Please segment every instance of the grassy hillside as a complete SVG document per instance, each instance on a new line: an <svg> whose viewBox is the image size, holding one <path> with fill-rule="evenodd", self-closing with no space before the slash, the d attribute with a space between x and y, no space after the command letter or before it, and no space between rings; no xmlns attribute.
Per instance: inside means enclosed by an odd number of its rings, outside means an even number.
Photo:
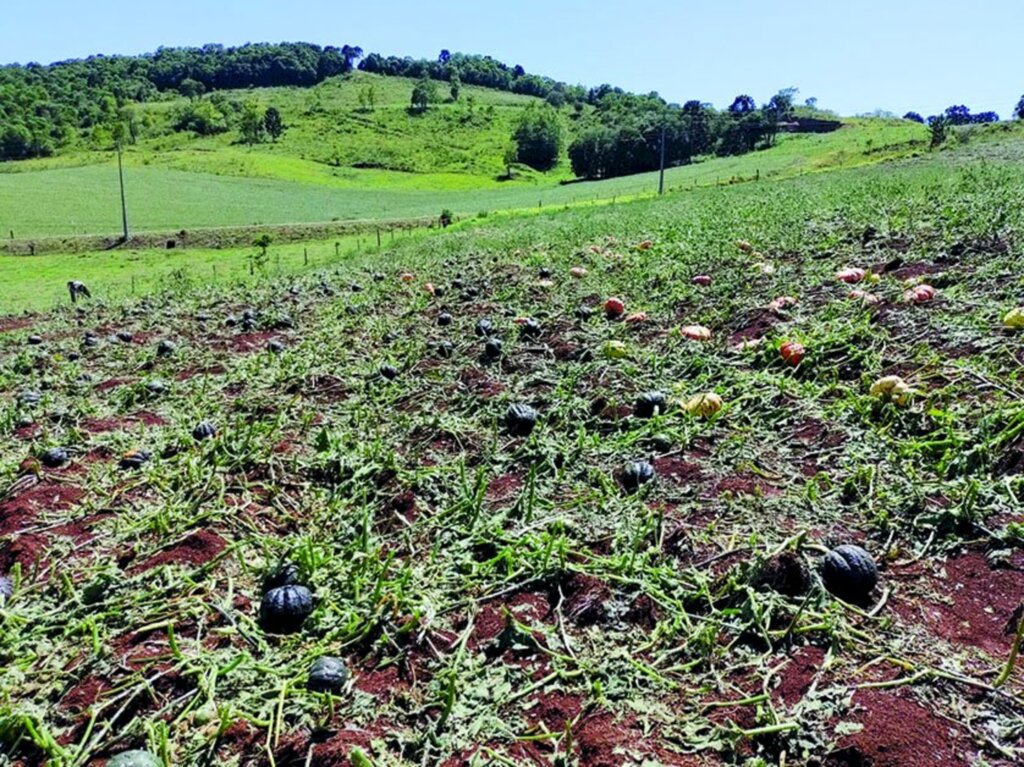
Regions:
<svg viewBox="0 0 1024 767"><path fill-rule="evenodd" d="M1022 296L1024 157L1018 137L887 164L705 188L664 198L489 221L293 277L177 290L123 302L97 300L0 325L0 577L0 762L90 767L137 748L175 767L422 766L736 767L772 764L1002 766L1022 763L1024 600L1024 331L1003 324ZM327 656L345 672L317 685L313 664ZM872 385L898 375L910 391L894 400ZM860 298L836 274L849 267L863 269ZM488 355L477 324L486 317L501 353ZM272 606L286 596L295 623L276 623ZM623 300L630 322L601 310L611 296ZM927 281L931 300L908 301L904 292ZM690 324L707 326L705 342L683 336ZM803 359L781 352L800 342Z"/></svg>
<svg viewBox="0 0 1024 767"><path fill-rule="evenodd" d="M464 217L500 210L571 204L649 193L657 189L656 173L585 183L559 184L556 177L501 184L485 174L442 172L442 163L423 164L435 172L407 173L374 169L335 168L300 155L301 137L283 140L281 146L261 145L251 150L234 146L224 137L183 143L179 149L159 143L135 148L127 156L126 182L132 226L138 230L170 231L206 227L315 222L342 219L388 219L436 215L445 207ZM71 234L112 233L119 231L120 213L115 162L110 155L90 154L8 165L20 172L0 173L0 233L13 230L18 239ZM671 190L742 180L763 179L872 163L922 150L926 129L905 121L853 120L838 132L818 135L782 135L776 147L742 156L710 160L668 170L665 181ZM435 120L443 126L445 116L409 117L396 105L396 120ZM343 90L343 85L327 84L322 88ZM520 99L496 93L495 98ZM507 125L489 139L495 141Z"/></svg>

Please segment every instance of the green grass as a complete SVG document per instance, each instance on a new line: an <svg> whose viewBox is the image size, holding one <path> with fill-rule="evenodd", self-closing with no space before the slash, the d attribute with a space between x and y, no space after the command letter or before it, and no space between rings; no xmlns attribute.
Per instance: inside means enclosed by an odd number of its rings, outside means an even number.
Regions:
<svg viewBox="0 0 1024 767"><path fill-rule="evenodd" d="M225 146L206 155L194 147L183 153L129 155L126 179L132 228L142 231L170 231L192 228L434 216L447 207L463 217L483 212L575 204L651 193L658 186L656 173L593 182L558 185L553 180L505 183L467 174L444 173L412 174L381 170L334 169L312 161ZM925 131L920 126L902 121L855 120L832 135L783 135L775 148L739 157L715 159L667 171L667 188L679 190L740 180L782 178L802 173L868 164L920 151ZM120 217L116 167L109 155L104 163L71 167L67 158L59 158L56 167L13 173L0 173L0 232L14 231L16 238L118 232ZM190 169L198 165L219 173L197 172Z"/></svg>

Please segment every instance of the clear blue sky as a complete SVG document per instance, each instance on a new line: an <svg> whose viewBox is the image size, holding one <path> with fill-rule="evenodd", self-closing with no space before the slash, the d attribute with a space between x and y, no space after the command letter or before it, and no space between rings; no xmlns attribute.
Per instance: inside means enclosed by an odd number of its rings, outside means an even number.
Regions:
<svg viewBox="0 0 1024 767"><path fill-rule="evenodd" d="M1006 118L1024 90L1024 0L863 0L841 3L830 0L725 0L617 0L518 0L514 2L422 0L164 0L159 2L112 0L2 0L0 15L0 62L48 62L98 53L140 53L166 46L291 41L360 45L366 52L432 57L442 48L469 53L486 53L539 74L586 86L606 82L639 92L657 91L670 102L698 98L724 107L741 91L762 102L782 87L798 86L801 100L814 95L821 105L849 115L884 108L901 114L909 108L930 115L953 103L966 103L973 111L994 110Z"/></svg>

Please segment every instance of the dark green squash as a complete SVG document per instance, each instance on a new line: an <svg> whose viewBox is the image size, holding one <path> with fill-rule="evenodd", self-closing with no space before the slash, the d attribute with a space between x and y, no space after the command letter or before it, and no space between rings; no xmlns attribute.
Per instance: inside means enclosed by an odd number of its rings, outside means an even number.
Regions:
<svg viewBox="0 0 1024 767"><path fill-rule="evenodd" d="M107 767L162 767L162 762L147 751L141 750L134 750L121 753L111 758L107 763Z"/></svg>
<svg viewBox="0 0 1024 767"><path fill-rule="evenodd" d="M63 466L71 460L67 450L62 447L53 447L44 451L40 457L41 463L47 468L55 469Z"/></svg>
<svg viewBox="0 0 1024 767"><path fill-rule="evenodd" d="M482 318L475 324L475 331L478 336L487 338L492 335L494 330L493 323L488 318Z"/></svg>
<svg viewBox="0 0 1024 767"><path fill-rule="evenodd" d="M528 405L520 403L509 406L504 415L503 422L506 429L512 436L525 437L530 435L536 425L538 416L537 411Z"/></svg>
<svg viewBox="0 0 1024 767"><path fill-rule="evenodd" d="M120 468L127 470L137 470L150 461L152 456L149 451L138 449L134 449L124 453L119 463Z"/></svg>
<svg viewBox="0 0 1024 767"><path fill-rule="evenodd" d="M399 375L399 370L391 364L384 364L379 369L379 373L382 378L389 381L395 380Z"/></svg>
<svg viewBox="0 0 1024 767"><path fill-rule="evenodd" d="M43 344L43 338L38 335L32 335L27 338L28 345L39 345Z"/></svg>
<svg viewBox="0 0 1024 767"><path fill-rule="evenodd" d="M640 395L637 399L634 406L634 413L638 418L647 419L666 412L668 404L667 399L665 394L659 391L650 391Z"/></svg>
<svg viewBox="0 0 1024 767"><path fill-rule="evenodd" d="M825 556L822 565L822 579L828 591L843 600L854 603L866 603L870 598L871 592L877 584L879 579L877 567L872 557L865 549L857 545L847 544L836 547Z"/></svg>
<svg viewBox="0 0 1024 767"><path fill-rule="evenodd" d="M130 343L133 341L134 337L132 333L125 331L116 332L115 339L123 343Z"/></svg>
<svg viewBox="0 0 1024 767"><path fill-rule="evenodd" d="M197 441L203 441L215 437L217 432L216 426L212 422L204 421L196 425L192 431L192 437Z"/></svg>
<svg viewBox="0 0 1024 767"><path fill-rule="evenodd" d="M441 312L437 318L437 325L444 327L448 326L452 324L453 318L451 314L447 312Z"/></svg>
<svg viewBox="0 0 1024 767"><path fill-rule="evenodd" d="M624 489L628 492L635 492L655 478L655 471L653 466L646 461L634 461L627 464L622 471L620 477L620 481Z"/></svg>
<svg viewBox="0 0 1024 767"><path fill-rule="evenodd" d="M538 321L532 318L528 318L524 323L520 325L520 335L522 338L531 339L538 337L542 332L542 328Z"/></svg>
<svg viewBox="0 0 1024 767"><path fill-rule="evenodd" d="M165 339L159 341L156 347L156 353L158 357L165 357L170 356L175 352L176 348L175 344L172 341Z"/></svg>
<svg viewBox="0 0 1024 767"><path fill-rule="evenodd" d="M268 633L281 634L290 634L300 631L305 621L312 612L314 607L312 594L306 586L292 584L273 588L265 594L261 603L259 617L262 628Z"/></svg>
<svg viewBox="0 0 1024 767"><path fill-rule="evenodd" d="M279 340L275 339L271 339L267 344L266 349L271 353L277 355L281 354L285 351L285 347L283 343Z"/></svg>
<svg viewBox="0 0 1024 767"><path fill-rule="evenodd" d="M311 665L308 673L307 688L313 691L335 693L342 691L347 683L349 674L345 663L339 658L328 656L323 656L314 661Z"/></svg>
<svg viewBox="0 0 1024 767"><path fill-rule="evenodd" d="M489 338L485 344L484 353L485 359L493 361L501 358L503 354L503 344L501 340L496 338Z"/></svg>
<svg viewBox="0 0 1024 767"><path fill-rule="evenodd" d="M299 565L293 562L284 562L278 568L268 575L264 582L264 592L284 586L293 585L300 585L301 581L301 569Z"/></svg>

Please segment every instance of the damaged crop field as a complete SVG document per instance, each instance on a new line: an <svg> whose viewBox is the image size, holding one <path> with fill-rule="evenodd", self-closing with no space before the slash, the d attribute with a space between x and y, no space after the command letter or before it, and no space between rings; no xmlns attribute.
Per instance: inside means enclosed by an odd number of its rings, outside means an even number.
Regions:
<svg viewBox="0 0 1024 767"><path fill-rule="evenodd" d="M0 763L8 765L579 765L584 767L809 764L832 767L1019 764L1024 756L1024 671L1015 659L1024 626L1024 316L1024 169L1019 137L877 167L696 191L652 201L539 214L450 232L297 277L75 307L0 319Z"/></svg>

